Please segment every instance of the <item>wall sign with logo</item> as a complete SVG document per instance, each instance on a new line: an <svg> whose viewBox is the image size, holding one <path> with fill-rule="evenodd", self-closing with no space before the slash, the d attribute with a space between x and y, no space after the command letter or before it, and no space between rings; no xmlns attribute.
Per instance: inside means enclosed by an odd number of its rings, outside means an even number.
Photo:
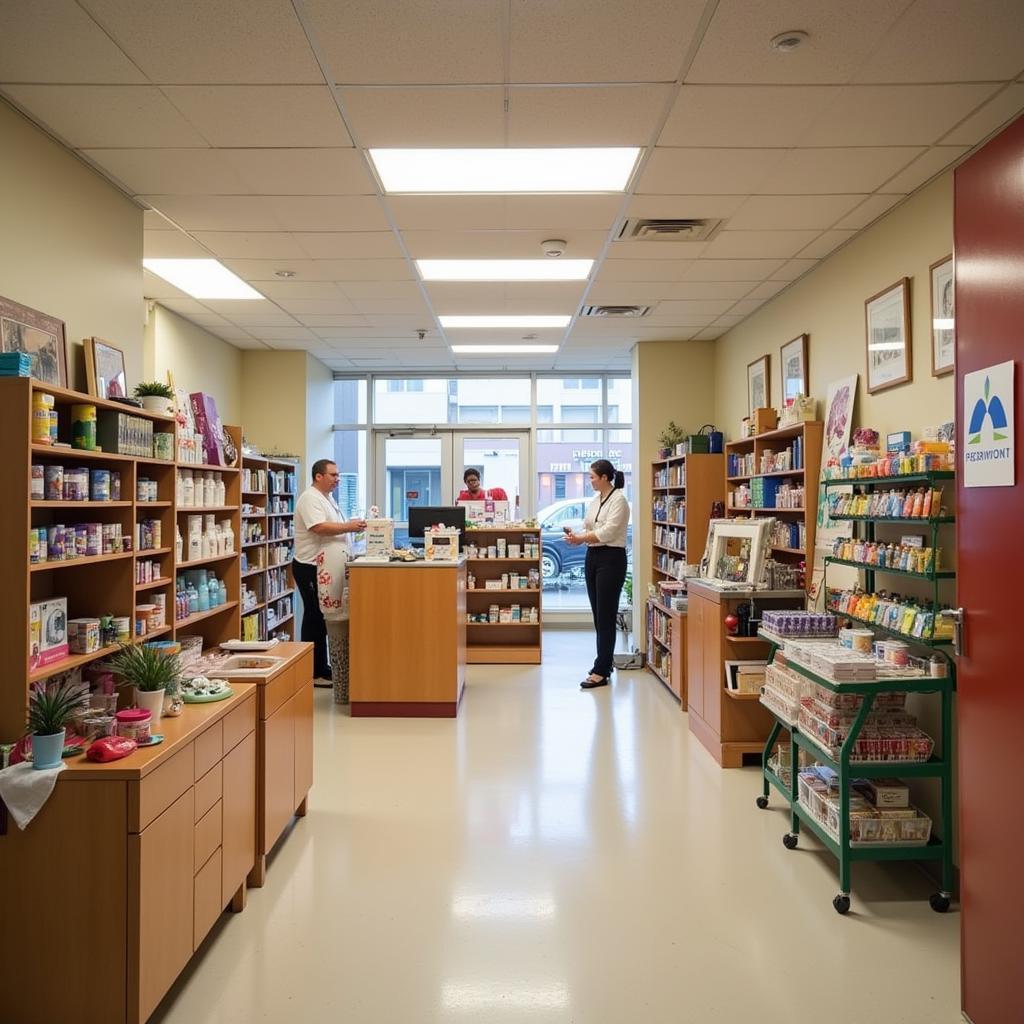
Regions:
<svg viewBox="0 0 1024 1024"><path fill-rule="evenodd" d="M1009 361L964 375L963 382L964 405L962 417L963 427L964 488L1015 485L1015 434L1014 361Z"/></svg>

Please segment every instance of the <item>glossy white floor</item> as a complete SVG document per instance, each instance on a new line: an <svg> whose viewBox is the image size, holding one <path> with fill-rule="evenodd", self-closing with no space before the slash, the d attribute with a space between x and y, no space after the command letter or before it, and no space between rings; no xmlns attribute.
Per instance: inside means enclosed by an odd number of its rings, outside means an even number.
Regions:
<svg viewBox="0 0 1024 1024"><path fill-rule="evenodd" d="M473 667L459 720L351 719L335 710L328 691L318 691L317 775L309 816L286 838L270 865L266 888L252 892L243 915L226 916L155 1021L165 1024L430 1024L437 1021L483 1024L661 1024L826 1019L835 1024L951 1024L958 1021L958 916L933 914L926 902L931 886L911 865L863 866L855 872L853 911L843 920L830 907L837 886L833 860L807 839L792 853L780 843L788 821L781 810L757 811L758 771L722 771L695 741L671 696L649 673L622 673L613 688L581 693L576 684L589 665L590 633L548 632L543 667Z"/></svg>

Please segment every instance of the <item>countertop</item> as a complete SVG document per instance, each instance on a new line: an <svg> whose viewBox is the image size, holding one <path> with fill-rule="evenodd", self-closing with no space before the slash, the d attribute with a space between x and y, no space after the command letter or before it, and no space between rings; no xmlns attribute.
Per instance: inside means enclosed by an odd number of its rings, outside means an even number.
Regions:
<svg viewBox="0 0 1024 1024"><path fill-rule="evenodd" d="M460 555L457 561L429 561L422 559L414 561L390 561L386 562L356 559L348 563L348 569L366 568L391 569L410 569L423 568L434 569L457 568L464 566L467 562L465 555Z"/></svg>
<svg viewBox="0 0 1024 1024"><path fill-rule="evenodd" d="M702 596L718 601L723 597L730 599L804 599L808 596L804 590L735 589L718 587L708 581L696 578L692 578L687 581L687 589L689 594L697 593Z"/></svg>

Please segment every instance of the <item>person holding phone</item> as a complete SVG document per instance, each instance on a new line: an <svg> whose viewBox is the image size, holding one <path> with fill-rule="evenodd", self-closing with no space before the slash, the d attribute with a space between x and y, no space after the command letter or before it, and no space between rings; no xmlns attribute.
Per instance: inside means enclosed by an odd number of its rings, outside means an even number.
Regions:
<svg viewBox="0 0 1024 1024"><path fill-rule="evenodd" d="M586 513L582 531L574 534L569 526L563 527L567 542L572 546L586 545L585 578L596 634L597 655L590 673L579 685L585 690L609 684L613 665L617 612L627 566L626 548L630 509L624 493L624 473L616 470L608 459L600 459L590 465L590 481L595 495Z"/></svg>

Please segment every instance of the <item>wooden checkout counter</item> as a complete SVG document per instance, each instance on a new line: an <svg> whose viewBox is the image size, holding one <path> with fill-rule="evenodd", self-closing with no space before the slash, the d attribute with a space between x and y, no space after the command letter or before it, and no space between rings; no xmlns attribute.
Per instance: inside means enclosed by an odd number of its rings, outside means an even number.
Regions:
<svg viewBox="0 0 1024 1024"><path fill-rule="evenodd" d="M11 820L0 838L0 882L6 939L0 959L0 1021L22 1024L52 1024L63 1019L81 1024L142 1024L153 1012L227 906L238 913L246 906L246 886L263 884L266 856L295 814L304 815L313 771L312 644L284 643L270 653L287 658L270 675L247 682L231 681L234 696L216 703L186 705L181 716L161 719L164 742L108 764L94 764L83 757L69 758L49 800L23 833Z"/></svg>
<svg viewBox="0 0 1024 1024"><path fill-rule="evenodd" d="M466 559L462 557L455 561L382 562L355 560L349 564L349 599L350 699L352 716L455 717L464 690L466 658Z"/></svg>

